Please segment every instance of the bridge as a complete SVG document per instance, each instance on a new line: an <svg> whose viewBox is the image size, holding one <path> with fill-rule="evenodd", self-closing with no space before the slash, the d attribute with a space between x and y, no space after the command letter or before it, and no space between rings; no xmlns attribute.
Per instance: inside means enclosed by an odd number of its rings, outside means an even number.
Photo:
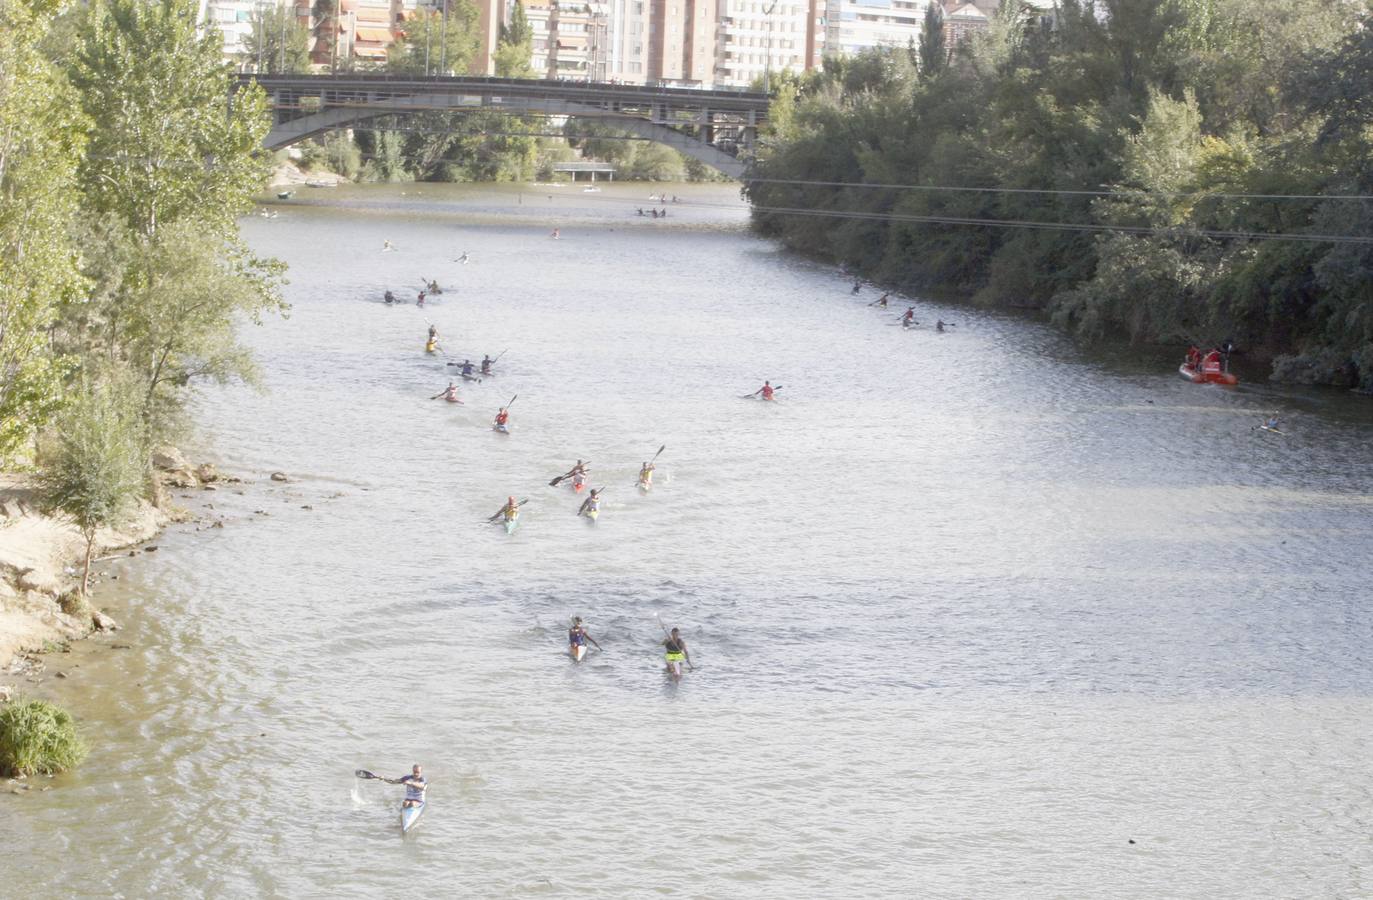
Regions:
<svg viewBox="0 0 1373 900"><path fill-rule="evenodd" d="M733 178L742 178L759 127L767 120L768 98L764 93L586 82L475 77L348 74L342 75L236 75L239 86L256 82L266 91L273 114L273 127L263 142L266 149L275 150L332 130L366 126L371 119L439 111L469 112L483 110L536 118L571 117L595 119L641 138L662 143Z"/></svg>

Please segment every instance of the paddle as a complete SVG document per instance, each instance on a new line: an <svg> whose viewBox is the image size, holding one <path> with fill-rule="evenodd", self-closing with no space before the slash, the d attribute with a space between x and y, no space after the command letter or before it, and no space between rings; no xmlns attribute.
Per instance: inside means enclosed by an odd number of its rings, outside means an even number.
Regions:
<svg viewBox="0 0 1373 900"><path fill-rule="evenodd" d="M549 486L553 486L556 487L561 481L573 476L575 468L562 475L556 477L549 482ZM583 466L588 465L590 461L588 460Z"/></svg>
<svg viewBox="0 0 1373 900"><path fill-rule="evenodd" d="M659 614L655 612L655 617L666 638L670 639L671 635L662 622ZM686 661L690 671L694 671L694 666L691 662L688 655L685 660Z"/></svg>
<svg viewBox="0 0 1373 900"><path fill-rule="evenodd" d="M512 396L511 400L506 404L505 403L505 407L508 411L508 407L514 403L518 396L517 394Z"/></svg>
<svg viewBox="0 0 1373 900"><path fill-rule="evenodd" d="M496 514L488 518L487 523L495 523L497 519L503 516L505 511L504 505ZM516 507L516 511L531 501L527 498L517 502Z"/></svg>
<svg viewBox="0 0 1373 900"><path fill-rule="evenodd" d="M383 780L387 780L382 776L377 775L365 769L357 769L355 772L355 776L362 779Z"/></svg>

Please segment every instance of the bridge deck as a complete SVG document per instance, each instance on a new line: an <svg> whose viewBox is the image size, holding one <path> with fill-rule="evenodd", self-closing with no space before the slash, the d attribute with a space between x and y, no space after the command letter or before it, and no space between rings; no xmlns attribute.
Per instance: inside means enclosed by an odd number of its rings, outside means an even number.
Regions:
<svg viewBox="0 0 1373 900"><path fill-rule="evenodd" d="M390 97L461 93L495 97L543 98L609 108L654 106L682 111L707 109L714 113L752 114L752 122L766 122L768 103L767 94L742 90L685 88L609 83L457 76L333 75L260 75L242 74L235 77L241 85L257 81L271 96L285 93L321 97L325 103L356 101L367 102Z"/></svg>

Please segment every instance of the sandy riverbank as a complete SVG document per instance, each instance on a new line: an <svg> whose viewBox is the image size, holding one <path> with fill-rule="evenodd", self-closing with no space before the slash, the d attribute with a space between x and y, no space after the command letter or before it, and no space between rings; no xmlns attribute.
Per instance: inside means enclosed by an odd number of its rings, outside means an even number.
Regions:
<svg viewBox="0 0 1373 900"><path fill-rule="evenodd" d="M31 475L0 473L0 673L9 672L25 653L38 651L53 644L85 637L94 630L118 627L113 620L99 611L98 576L93 576L88 610L74 602L85 548L84 537L71 522L41 513ZM97 556L135 547L153 538L168 524L185 516L164 501L159 506L142 500L118 528L104 529L97 535ZM224 480L210 464L192 467L177 450L166 448L153 455L160 498L171 488L201 487Z"/></svg>

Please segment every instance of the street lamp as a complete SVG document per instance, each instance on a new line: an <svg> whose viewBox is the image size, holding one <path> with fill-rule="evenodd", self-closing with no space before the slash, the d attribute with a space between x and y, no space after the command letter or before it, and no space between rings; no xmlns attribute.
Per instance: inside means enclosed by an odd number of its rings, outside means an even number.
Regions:
<svg viewBox="0 0 1373 900"><path fill-rule="evenodd" d="M773 14L780 0L773 0L772 4L764 10L767 18L768 41L765 62L764 94L770 94L770 73L773 51Z"/></svg>

